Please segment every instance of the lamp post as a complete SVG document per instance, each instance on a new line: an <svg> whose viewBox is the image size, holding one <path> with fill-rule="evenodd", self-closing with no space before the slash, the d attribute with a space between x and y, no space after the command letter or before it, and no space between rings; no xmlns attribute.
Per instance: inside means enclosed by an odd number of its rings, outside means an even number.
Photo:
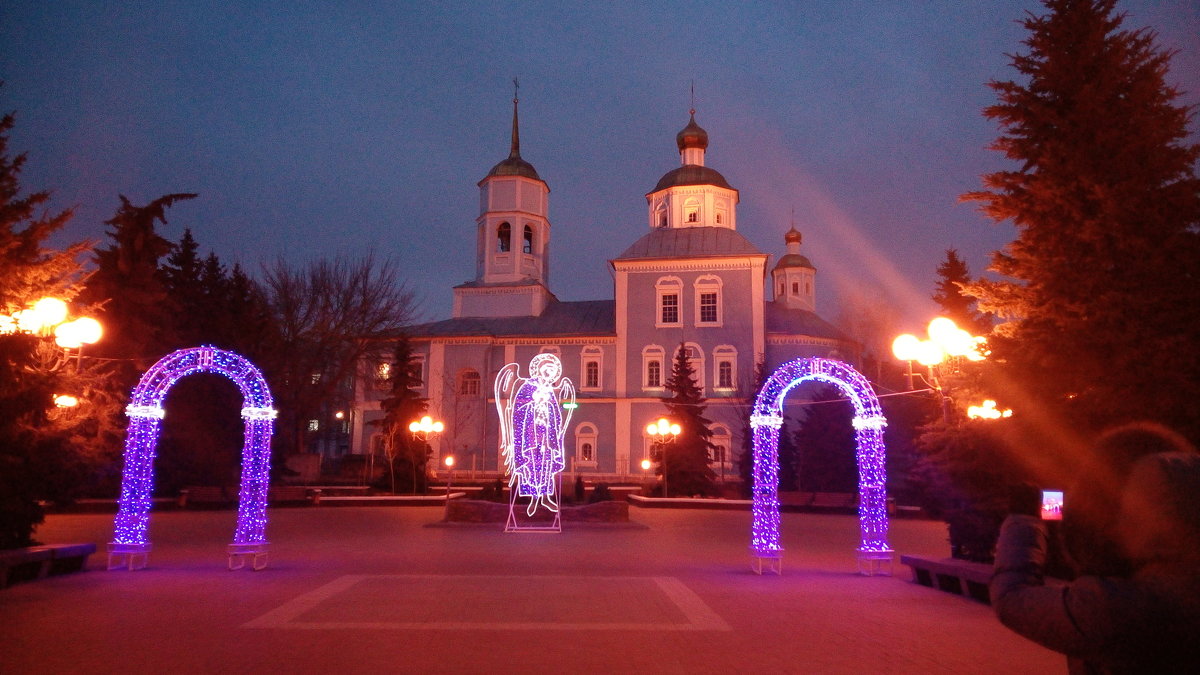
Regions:
<svg viewBox="0 0 1200 675"><path fill-rule="evenodd" d="M69 311L68 304L61 299L50 297L43 297L25 309L19 310L10 315L0 314L0 334L21 332L41 336L48 339L52 335L55 343L65 350L78 349L75 370L79 371L83 345L96 343L103 335L102 324L90 317L81 317L67 322ZM71 357L67 353L66 360Z"/></svg>
<svg viewBox="0 0 1200 675"><path fill-rule="evenodd" d="M408 428L414 439L419 439L428 442L431 434L439 434L443 432L445 428L444 422L436 420L429 415L425 415L419 420L411 422ZM453 457L447 456L448 461L447 466L453 466ZM389 462L393 461L395 451L393 447L393 455L389 457ZM416 489L416 479L414 474L414 493ZM413 464L415 470L415 460Z"/></svg>
<svg viewBox="0 0 1200 675"><path fill-rule="evenodd" d="M450 495L452 486L453 472L455 463L455 459L453 455L447 455L444 459L444 465L448 468L449 474L448 472L446 495L444 515L444 520L448 520L448 512L450 500Z"/></svg>
<svg viewBox="0 0 1200 675"><path fill-rule="evenodd" d="M681 426L663 417L648 425L646 429L648 434L656 440L656 445L660 448L663 477L663 497L668 498L668 471L666 459L668 443L673 443L681 432Z"/></svg>
<svg viewBox="0 0 1200 675"><path fill-rule="evenodd" d="M931 321L927 329L930 339L922 340L911 334L903 334L894 339L892 346L893 354L897 359L907 362L908 389L913 391L913 379L918 376L939 396L944 420L949 421L948 402L938 375L937 366L950 359L980 361L986 359L982 349L986 339L974 336L957 326L950 318L938 317ZM920 374L914 374L912 366L913 360L927 368L928 378Z"/></svg>

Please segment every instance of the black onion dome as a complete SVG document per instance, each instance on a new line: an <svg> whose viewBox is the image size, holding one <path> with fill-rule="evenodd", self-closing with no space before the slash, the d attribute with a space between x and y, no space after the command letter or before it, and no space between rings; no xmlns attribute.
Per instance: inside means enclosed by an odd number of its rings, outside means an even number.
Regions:
<svg viewBox="0 0 1200 675"><path fill-rule="evenodd" d="M689 123L677 135L677 146L680 152L686 148L697 147L701 149L706 149L708 145L708 135L706 131L695 122L694 115L694 111L692 111Z"/></svg>
<svg viewBox="0 0 1200 675"><path fill-rule="evenodd" d="M656 192L673 186L702 185L712 185L728 189L733 189L722 175L717 171L709 167L697 165L685 165L665 173L651 192Z"/></svg>
<svg viewBox="0 0 1200 675"><path fill-rule="evenodd" d="M807 257L799 254L787 254L782 256L773 268L773 270L789 268L806 268L815 270L816 268Z"/></svg>
<svg viewBox="0 0 1200 675"><path fill-rule="evenodd" d="M496 164L489 172L486 177L501 176L518 176L525 177L537 180L542 180L533 166L528 162L517 156L511 156Z"/></svg>

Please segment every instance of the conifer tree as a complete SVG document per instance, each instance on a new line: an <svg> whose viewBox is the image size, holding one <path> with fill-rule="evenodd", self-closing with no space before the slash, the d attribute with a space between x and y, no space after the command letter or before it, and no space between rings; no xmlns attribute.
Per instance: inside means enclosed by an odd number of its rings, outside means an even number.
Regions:
<svg viewBox="0 0 1200 675"><path fill-rule="evenodd" d="M386 415L376 423L382 430L384 456L388 462L391 491L396 492L395 475L395 465L398 460L402 468L410 471L412 492L425 491L421 480L426 474L425 469L431 450L426 439L415 438L408 430L408 425L422 416L427 408L427 399L421 397L415 392L421 385L419 364L407 336L401 336L395 343L392 362L387 380L390 395L380 402L380 408Z"/></svg>
<svg viewBox="0 0 1200 675"><path fill-rule="evenodd" d="M66 429L52 421L53 393L69 390L62 387L68 379L60 368L47 368L41 351L57 349L39 337L17 331L15 326L0 326L0 549L30 545L35 526L41 522L44 514L38 501L69 496L72 486L64 477L76 454ZM23 153L11 158L7 153L8 133L16 121L9 113L0 118L0 314L9 316L47 295L71 300L82 276L82 267L76 259L90 246L83 242L58 251L46 247L46 239L71 219L70 210L51 215L43 211L50 194L43 191L22 196L18 178L26 157Z"/></svg>
<svg viewBox="0 0 1200 675"><path fill-rule="evenodd" d="M1158 48L1154 31L1123 29L1124 14L1114 12L1114 0L1045 0L1046 14L1026 17L1026 51L1011 58L1021 81L992 82L999 101L984 112L1003 129L993 147L1015 163L1014 168L984 176L984 189L964 195L997 222L1011 222L1017 229L1016 239L993 256L991 269L1008 278L998 282L979 281L969 289L981 309L1002 319L991 342L993 362L1013 389L1003 393L1029 410L1059 413L1066 426L1086 430L1132 418L1155 419L1179 427L1195 439L1200 433L1196 402L1200 392L1200 308L1200 185L1194 173L1200 146L1187 143L1191 108L1176 103L1181 93L1165 81L1172 52Z"/></svg>
<svg viewBox="0 0 1200 675"><path fill-rule="evenodd" d="M682 343L676 352L671 375L665 384L665 389L673 395L662 399L667 409L667 417L681 426L681 432L675 440L669 443L665 453L659 450L659 472L664 474L672 494L685 496L714 494L715 474L709 465L710 453L716 448L711 442L712 433L709 428L710 420L704 417L706 400L696 382L695 371L688 354L689 348Z"/></svg>
<svg viewBox="0 0 1200 675"><path fill-rule="evenodd" d="M966 262L960 258L956 249L946 249L946 259L937 267L937 280L932 298L941 308L942 315L953 320L958 326L974 335L986 335L991 329L990 322L978 313L975 307L976 299L963 293L963 288L971 284L971 278L969 268Z"/></svg>

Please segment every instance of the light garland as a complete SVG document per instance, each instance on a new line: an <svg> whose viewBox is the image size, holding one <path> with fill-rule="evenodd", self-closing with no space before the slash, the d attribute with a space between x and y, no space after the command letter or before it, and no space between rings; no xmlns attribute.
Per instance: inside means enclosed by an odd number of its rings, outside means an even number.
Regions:
<svg viewBox="0 0 1200 675"><path fill-rule="evenodd" d="M501 444L509 478L509 487L516 485L516 495L530 498L527 514L531 516L542 506L552 512L558 512L557 494L558 476L565 468L564 433L575 406L575 390L570 380L562 375L561 361L554 354L542 353L534 357L529 364L529 378L520 378L518 364L510 363L500 370L495 381L496 404L500 416Z"/></svg>
<svg viewBox="0 0 1200 675"><path fill-rule="evenodd" d="M269 477L270 442L276 413L268 386L260 371L241 355L209 346L178 350L161 359L144 374L135 388L126 411L130 419L125 445L124 466L119 503L110 550L125 554L148 551L150 546L147 536L149 511L153 486L153 460L164 413L162 403L171 387L184 376L199 372L211 372L226 376L238 386L243 397L244 444L242 454L242 471L238 505L238 520L233 542L234 547L265 549L266 506Z"/></svg>
<svg viewBox="0 0 1200 675"><path fill-rule="evenodd" d="M753 482L753 516L751 547L758 558L778 558L783 549L780 540L780 515L778 495L779 467L778 449L784 397L796 386L807 381L818 381L834 385L849 397L853 406L857 464L859 473L859 510L861 541L858 551L860 559L875 560L892 551L887 542L886 475L883 430L886 425L878 400L869 382L849 365L835 360L815 358L793 360L779 367L765 383L756 398L751 417L754 447Z"/></svg>

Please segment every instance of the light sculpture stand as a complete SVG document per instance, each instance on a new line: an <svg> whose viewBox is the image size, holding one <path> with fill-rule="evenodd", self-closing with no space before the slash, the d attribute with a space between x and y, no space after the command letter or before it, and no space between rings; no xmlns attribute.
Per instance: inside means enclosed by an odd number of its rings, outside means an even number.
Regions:
<svg viewBox="0 0 1200 675"><path fill-rule="evenodd" d="M561 515L559 506L561 491L561 474L565 467L564 434L575 406L575 390L570 380L562 376L561 360L552 354L542 353L534 357L529 364L529 378L520 378L518 365L512 362L500 370L495 381L495 399L500 418L501 448L509 478L510 496L509 512L505 532L561 532ZM528 498L529 502L522 515L517 507L519 498ZM550 514L549 522L537 519L542 512Z"/></svg>
<svg viewBox="0 0 1200 675"><path fill-rule="evenodd" d="M817 381L835 385L853 404L857 463L859 476L859 512L861 539L857 552L859 572L868 575L875 574L885 564L890 567L894 552L887 543L888 522L887 511L884 430L886 423L877 398L869 382L849 365L835 360L817 358L795 359L780 366L765 383L756 398L750 418L753 436L753 520L751 540L755 571L761 574L764 567L780 574L783 549L780 540L780 513L778 495L779 469L778 444L783 418L782 407L784 398L798 384L808 381Z"/></svg>
<svg viewBox="0 0 1200 675"><path fill-rule="evenodd" d="M270 440L276 415L268 386L260 371L241 355L209 346L178 350L162 359L143 374L126 409L130 420L126 440L119 510L114 523L114 539L108 546L108 569L126 568L132 570L145 567L151 546L147 534L153 484L153 463L157 441L165 412L162 403L171 387L180 379L193 373L208 372L224 375L238 385L243 397L242 417L245 429L237 525L232 544L227 548L230 570L246 567L259 570L267 566L268 544L265 538L267 494L269 479Z"/></svg>

